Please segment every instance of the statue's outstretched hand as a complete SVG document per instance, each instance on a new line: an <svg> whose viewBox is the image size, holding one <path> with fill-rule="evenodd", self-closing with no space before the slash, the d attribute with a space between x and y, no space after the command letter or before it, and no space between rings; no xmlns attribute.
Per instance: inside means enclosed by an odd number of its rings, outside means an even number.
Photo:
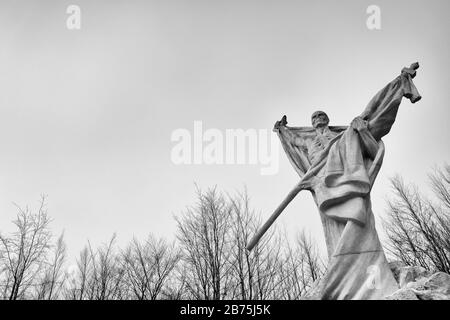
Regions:
<svg viewBox="0 0 450 320"><path fill-rule="evenodd" d="M287 118L285 114L280 121L276 121L275 125L274 126L273 131L277 131L279 130L281 126L286 126L287 122Z"/></svg>
<svg viewBox="0 0 450 320"><path fill-rule="evenodd" d="M363 120L363 118L359 116L352 120L351 124L350 124L352 128L353 128L357 131L361 131L366 130L368 129L368 125L367 121Z"/></svg>
<svg viewBox="0 0 450 320"><path fill-rule="evenodd" d="M409 66L411 67L407 67L403 68L401 72L404 73L406 73L412 76L410 77L413 78L416 76L416 71L419 67L419 63L417 62L414 63Z"/></svg>

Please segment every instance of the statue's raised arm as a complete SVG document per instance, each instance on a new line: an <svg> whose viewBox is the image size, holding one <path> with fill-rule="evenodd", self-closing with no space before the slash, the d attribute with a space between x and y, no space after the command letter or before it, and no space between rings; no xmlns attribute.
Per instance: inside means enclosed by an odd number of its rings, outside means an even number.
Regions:
<svg viewBox="0 0 450 320"><path fill-rule="evenodd" d="M371 100L361 115L364 120L368 121L368 128L373 137L378 140L389 132L395 120L399 106L403 97L407 98L413 103L420 101L421 97L412 80L416 76L416 71L420 65L416 62L407 68L403 68L400 75L378 92Z"/></svg>

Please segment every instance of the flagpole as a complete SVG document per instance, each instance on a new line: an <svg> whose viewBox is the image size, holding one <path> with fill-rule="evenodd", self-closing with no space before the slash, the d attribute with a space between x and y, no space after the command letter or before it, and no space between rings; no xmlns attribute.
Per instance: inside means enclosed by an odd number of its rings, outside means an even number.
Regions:
<svg viewBox="0 0 450 320"><path fill-rule="evenodd" d="M302 185L302 181L300 181L289 193L265 223L258 231L255 235L249 242L247 245L247 250L251 251L261 238L266 232L278 217L299 192L304 189Z"/></svg>

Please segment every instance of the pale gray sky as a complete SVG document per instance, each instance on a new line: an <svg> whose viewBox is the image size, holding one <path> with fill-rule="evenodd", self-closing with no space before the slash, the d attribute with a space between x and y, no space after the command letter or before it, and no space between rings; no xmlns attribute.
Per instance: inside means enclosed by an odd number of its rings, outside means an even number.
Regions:
<svg viewBox="0 0 450 320"><path fill-rule="evenodd" d="M231 192L247 185L254 207L267 217L299 179L284 154L280 154L280 169L277 175L261 176L259 165L206 165L176 166L170 161L171 133L178 128L192 129L194 120L202 120L204 128L232 129L237 128L269 129L286 113L290 126L310 125L310 114L319 108L327 111L333 125L346 125L361 112L374 94L400 73L401 68L417 60L422 65L414 82L424 99L415 105L404 99L392 132L385 138L386 156L372 194L374 212L378 217L384 213L389 177L397 173L425 188L427 170L449 159L449 112L450 90L449 1L247 1L201 1L195 0L151 1L16 1L1 0L0 8L0 231L9 230L16 211L11 202L36 207L40 194L46 193L55 233L65 229L66 240L73 257L89 239L95 244L106 241L116 231L121 244L134 236L141 238L149 233L172 238L176 228L173 216L195 202L194 181L204 188L217 184L219 188ZM319 217L310 195L304 192L292 203L276 224L285 225L290 235L306 227L324 247ZM66 28L66 9L71 3L81 6L82 30L70 31ZM366 26L366 8L372 3L381 7L381 30L369 31Z"/></svg>

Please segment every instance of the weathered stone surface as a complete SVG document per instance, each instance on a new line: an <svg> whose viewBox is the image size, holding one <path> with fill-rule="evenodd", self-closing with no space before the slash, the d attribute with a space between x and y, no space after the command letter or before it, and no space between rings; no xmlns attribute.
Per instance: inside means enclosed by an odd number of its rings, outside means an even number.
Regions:
<svg viewBox="0 0 450 320"><path fill-rule="evenodd" d="M428 280L424 283L424 287L429 290L433 290L441 293L445 295L450 296L450 275L446 273L442 272L438 272L429 277Z"/></svg>
<svg viewBox="0 0 450 320"><path fill-rule="evenodd" d="M419 300L416 294L413 290L414 289L400 289L385 298L387 300Z"/></svg>
<svg viewBox="0 0 450 320"><path fill-rule="evenodd" d="M424 283L429 279L424 277L424 278L417 279L416 281L406 283L403 288L418 290L422 290L420 291L426 290Z"/></svg>
<svg viewBox="0 0 450 320"><path fill-rule="evenodd" d="M421 267L417 267L405 266L401 261L389 262L389 266L398 283L401 277L404 285L398 290L384 298L386 300L450 300L450 275L443 272L439 272L433 273ZM320 294L321 288L324 284L323 278L319 280L316 280L309 291L301 300L314 300L321 299ZM408 282L408 279L412 279L413 280Z"/></svg>
<svg viewBox="0 0 450 320"><path fill-rule="evenodd" d="M439 272L433 273L421 267L407 266L402 266L401 262L396 261L389 264L389 265L393 273L401 288L392 294L386 297L387 300L450 300L450 275L443 272Z"/></svg>
<svg viewBox="0 0 450 320"><path fill-rule="evenodd" d="M436 291L430 290L418 291L420 290L409 289L413 291L420 301L421 300L449 300L450 298L450 296L446 295Z"/></svg>
<svg viewBox="0 0 450 320"><path fill-rule="evenodd" d="M421 278L426 277L430 275L430 272L428 271L424 268L416 266L408 266L400 269L400 272L398 276L398 281L400 288L404 288L408 283L413 282Z"/></svg>
<svg viewBox="0 0 450 320"><path fill-rule="evenodd" d="M399 277L401 269L402 268L407 266L401 261L392 261L388 264L392 272L397 283L399 282Z"/></svg>

